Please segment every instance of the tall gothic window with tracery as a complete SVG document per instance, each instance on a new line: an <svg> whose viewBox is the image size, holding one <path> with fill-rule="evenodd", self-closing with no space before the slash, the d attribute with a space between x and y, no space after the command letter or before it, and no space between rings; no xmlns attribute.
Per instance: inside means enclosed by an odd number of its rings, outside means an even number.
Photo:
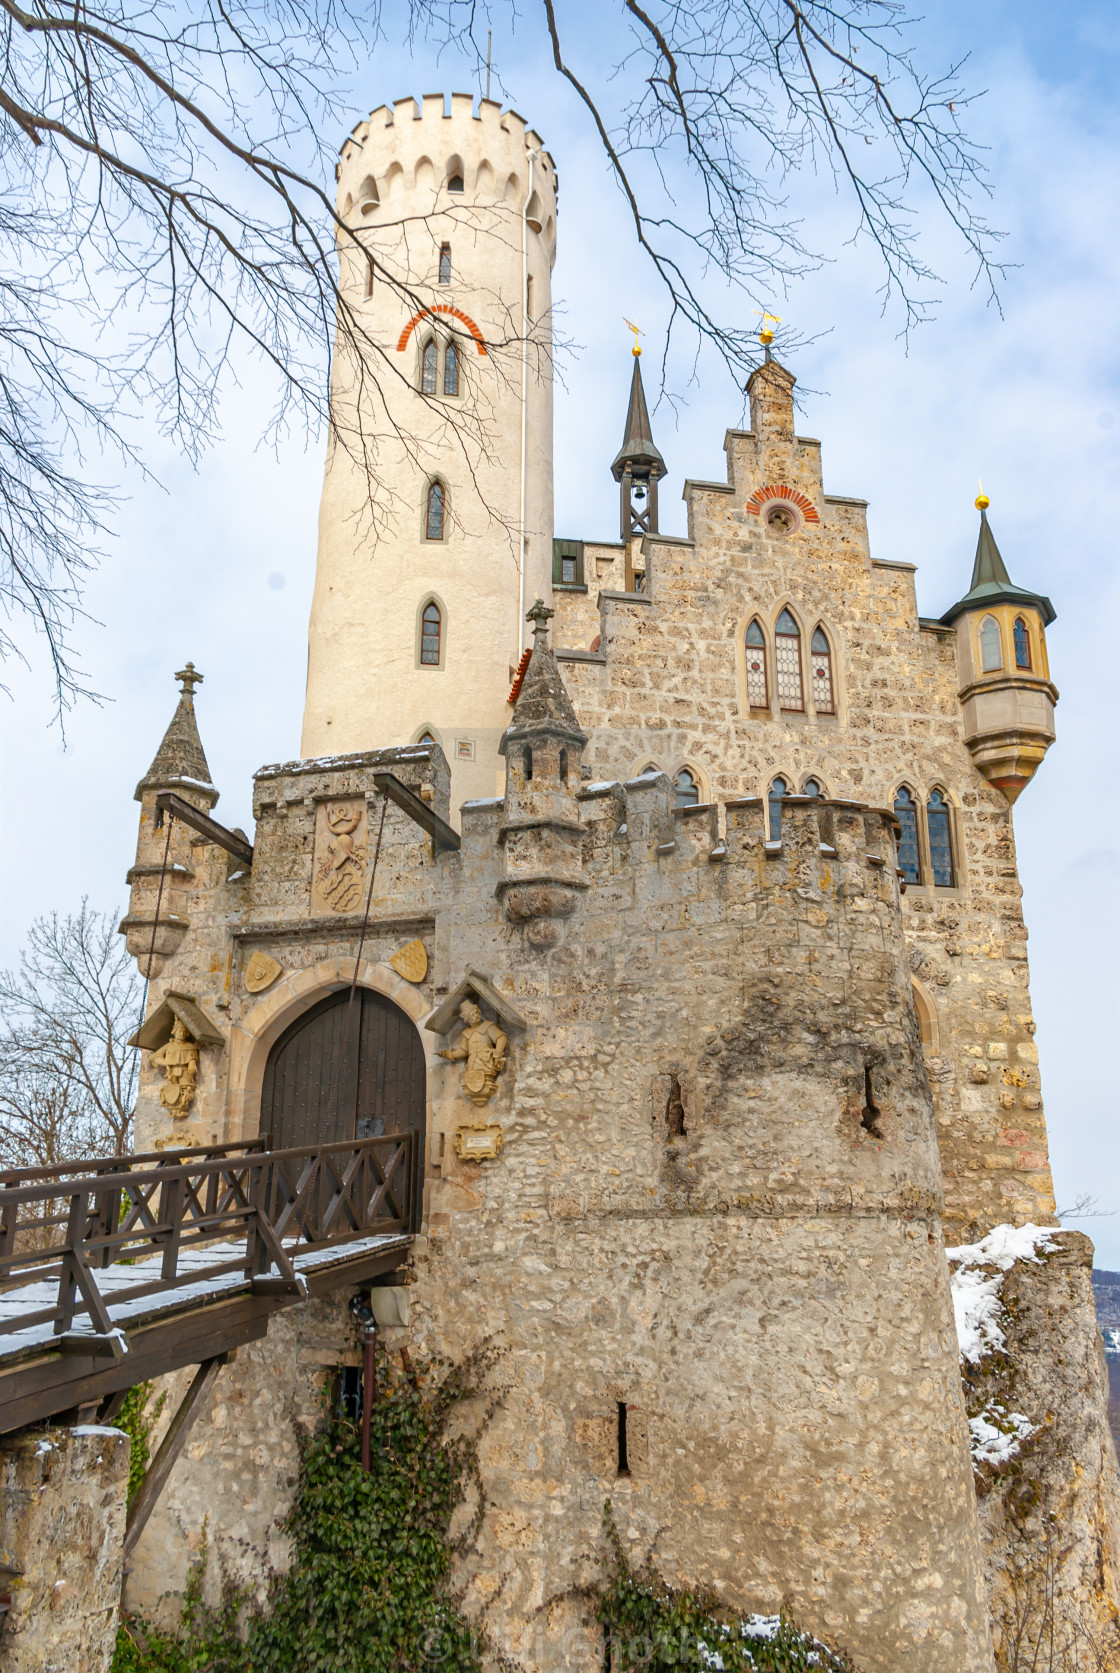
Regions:
<svg viewBox="0 0 1120 1673"><path fill-rule="evenodd" d="M918 831L918 805L909 789L902 787L897 792L894 804L894 811L901 827L898 842L898 867L907 882L919 884L921 880L921 867Z"/></svg>
<svg viewBox="0 0 1120 1673"><path fill-rule="evenodd" d="M444 539L445 523L445 489L440 482L434 481L429 484L427 495L426 520L426 539L438 541Z"/></svg>
<svg viewBox="0 0 1120 1673"><path fill-rule="evenodd" d="M780 777L776 777L770 787L768 798L769 828L769 840L776 842L781 840L782 814L782 799L790 793L786 781Z"/></svg>
<svg viewBox="0 0 1120 1673"><path fill-rule="evenodd" d="M688 806L694 806L699 804L699 787L695 775L688 767L682 767L676 776L674 783L676 805L681 807Z"/></svg>
<svg viewBox="0 0 1120 1673"><path fill-rule="evenodd" d="M1000 627L996 619L990 615L985 617L981 625L979 635L982 672L995 671L1003 668L1004 664Z"/></svg>
<svg viewBox="0 0 1120 1673"><path fill-rule="evenodd" d="M422 361L422 378L421 382L422 392L426 395L435 395L437 390L438 352L436 341L430 338L423 348Z"/></svg>
<svg viewBox="0 0 1120 1673"><path fill-rule="evenodd" d="M811 687L815 711L820 714L835 714L835 708L831 650L829 640L819 625L813 632L810 649Z"/></svg>
<svg viewBox="0 0 1120 1673"><path fill-rule="evenodd" d="M1013 631L1016 668L1030 670L1032 666L1029 631L1023 618L1019 617L1015 619Z"/></svg>
<svg viewBox="0 0 1120 1673"><path fill-rule="evenodd" d="M777 691L780 709L790 711L802 711L804 707L801 661L801 637L797 623L788 609L783 609L777 620L775 632L775 662Z"/></svg>
<svg viewBox="0 0 1120 1673"><path fill-rule="evenodd" d="M943 792L935 788L928 798L926 810L930 858L934 885L940 887L953 887L955 880L953 856L950 809Z"/></svg>
<svg viewBox="0 0 1120 1673"><path fill-rule="evenodd" d="M439 258L438 282L442 286L450 284L451 280L451 244L446 242L441 244Z"/></svg>
<svg viewBox="0 0 1120 1673"><path fill-rule="evenodd" d="M439 607L434 601L430 601L423 610L421 624L421 664L425 666L440 666L442 619ZM428 736L420 741L435 742L434 738Z"/></svg>
<svg viewBox="0 0 1120 1673"><path fill-rule="evenodd" d="M769 691L766 661L766 639L761 625L756 617L748 626L745 637L747 694L749 706L753 708L769 708Z"/></svg>
<svg viewBox="0 0 1120 1673"><path fill-rule="evenodd" d="M460 370L460 360L458 347L455 342L450 342L447 347L445 355L443 389L444 395L455 397L459 396Z"/></svg>

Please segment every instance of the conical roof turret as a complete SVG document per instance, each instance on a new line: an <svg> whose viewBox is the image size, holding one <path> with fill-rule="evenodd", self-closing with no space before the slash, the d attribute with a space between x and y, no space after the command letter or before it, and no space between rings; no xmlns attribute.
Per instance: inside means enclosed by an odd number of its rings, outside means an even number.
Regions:
<svg viewBox="0 0 1120 1673"><path fill-rule="evenodd" d="M635 350L632 382L623 443L612 465L612 473L616 481L620 481L627 470L643 475L659 478L667 474L667 467L652 438L651 427L640 369L640 351Z"/></svg>
<svg viewBox="0 0 1120 1673"><path fill-rule="evenodd" d="M134 799L141 800L144 790L180 785L205 791L217 800L205 754L198 731L193 702L194 688L204 677L195 670L192 662L173 676L181 683L179 700L173 716L147 773L137 786Z"/></svg>
<svg viewBox="0 0 1120 1673"><path fill-rule="evenodd" d="M1056 619L1056 613L1048 597L1019 587L1012 583L987 518L988 499L981 494L976 503L981 519L970 590L942 616L941 621L950 626L964 613L1002 603L1031 605L1038 609L1046 626Z"/></svg>
<svg viewBox="0 0 1120 1673"><path fill-rule="evenodd" d="M522 683L511 722L499 746L501 753L505 754L507 740L515 740L530 734L551 733L584 746L589 737L581 728L548 639L548 620L554 613L539 598L526 618L534 622L534 642L530 662Z"/></svg>

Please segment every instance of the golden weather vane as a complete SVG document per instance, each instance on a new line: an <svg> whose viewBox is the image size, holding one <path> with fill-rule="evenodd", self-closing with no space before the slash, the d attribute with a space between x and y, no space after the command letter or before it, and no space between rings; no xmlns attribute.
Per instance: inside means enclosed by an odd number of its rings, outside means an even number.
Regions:
<svg viewBox="0 0 1120 1673"><path fill-rule="evenodd" d="M764 348L769 348L774 339L775 332L770 328L769 321L776 325L782 322L780 317L761 310L754 311L761 316L761 328L759 334L759 339Z"/></svg>
<svg viewBox="0 0 1120 1673"><path fill-rule="evenodd" d="M990 506L990 499L984 493L981 480L978 476L978 495L974 503L977 509L984 511Z"/></svg>
<svg viewBox="0 0 1120 1673"><path fill-rule="evenodd" d="M646 334L642 330L633 323L624 317L624 322L628 329L634 333L634 346L632 352L634 356L640 357L642 351L639 346L637 341L638 337Z"/></svg>

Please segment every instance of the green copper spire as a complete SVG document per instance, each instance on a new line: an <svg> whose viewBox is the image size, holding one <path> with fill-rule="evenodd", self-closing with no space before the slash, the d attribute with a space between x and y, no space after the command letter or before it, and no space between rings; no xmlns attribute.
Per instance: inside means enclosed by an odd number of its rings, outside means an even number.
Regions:
<svg viewBox="0 0 1120 1673"><path fill-rule="evenodd" d="M1012 583L988 521L986 496L981 495L977 502L981 519L970 591L941 617L941 622L950 626L961 614L1003 603L1032 605L1040 611L1045 625L1049 625L1057 616L1048 598L1017 586Z"/></svg>

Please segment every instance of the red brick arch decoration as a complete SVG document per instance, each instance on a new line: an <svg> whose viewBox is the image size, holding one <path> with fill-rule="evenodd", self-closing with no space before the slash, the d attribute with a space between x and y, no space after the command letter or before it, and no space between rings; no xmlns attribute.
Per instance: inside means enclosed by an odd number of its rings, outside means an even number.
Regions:
<svg viewBox="0 0 1120 1673"><path fill-rule="evenodd" d="M772 484L758 488L746 503L747 514L758 516L763 505L769 502L784 500L789 501L798 508L807 523L819 524L819 515L812 503L804 494L784 484Z"/></svg>
<svg viewBox="0 0 1120 1673"><path fill-rule="evenodd" d="M403 352L415 327L423 320L437 314L443 314L452 316L465 326L476 342L477 350L480 356L488 355L483 337L476 323L462 311L450 305L437 304L418 312L411 318L400 336L397 346L398 352Z"/></svg>

